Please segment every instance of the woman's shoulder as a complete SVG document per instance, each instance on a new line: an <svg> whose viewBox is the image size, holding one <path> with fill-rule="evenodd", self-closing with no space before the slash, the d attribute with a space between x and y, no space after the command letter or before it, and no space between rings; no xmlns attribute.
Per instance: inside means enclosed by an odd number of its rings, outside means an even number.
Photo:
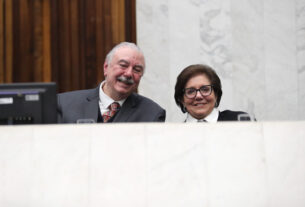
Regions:
<svg viewBox="0 0 305 207"><path fill-rule="evenodd" d="M219 112L218 122L219 121L251 121L251 118L249 114L245 112L241 111L224 110L224 111Z"/></svg>

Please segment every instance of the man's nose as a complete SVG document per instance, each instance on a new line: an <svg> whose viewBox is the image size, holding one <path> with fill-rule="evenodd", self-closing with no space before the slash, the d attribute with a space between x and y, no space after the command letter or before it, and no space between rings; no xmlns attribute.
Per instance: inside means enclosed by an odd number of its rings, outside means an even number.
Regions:
<svg viewBox="0 0 305 207"><path fill-rule="evenodd" d="M133 70L131 66L129 66L125 71L124 75L130 77L133 75Z"/></svg>

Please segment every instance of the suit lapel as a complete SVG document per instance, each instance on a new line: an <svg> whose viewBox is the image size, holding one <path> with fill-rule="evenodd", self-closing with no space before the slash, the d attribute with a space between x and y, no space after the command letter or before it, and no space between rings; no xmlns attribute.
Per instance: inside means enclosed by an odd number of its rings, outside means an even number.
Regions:
<svg viewBox="0 0 305 207"><path fill-rule="evenodd" d="M223 121L224 120L223 113L221 112L219 112L218 120L216 121Z"/></svg>
<svg viewBox="0 0 305 207"><path fill-rule="evenodd" d="M137 98L136 94L131 94L126 100L123 105L119 112L118 113L114 118L113 122L127 122L129 118L136 108L135 105L136 107L137 102Z"/></svg>
<svg viewBox="0 0 305 207"><path fill-rule="evenodd" d="M221 121L235 121L239 120L237 119L237 115L236 111L235 113L231 111L227 110L220 112L218 120Z"/></svg>
<svg viewBox="0 0 305 207"><path fill-rule="evenodd" d="M87 97L87 104L84 110L84 117L90 117L94 118L94 121L97 122L98 115L99 109L98 111L99 103L99 85L98 87L92 90L93 91L89 93Z"/></svg>

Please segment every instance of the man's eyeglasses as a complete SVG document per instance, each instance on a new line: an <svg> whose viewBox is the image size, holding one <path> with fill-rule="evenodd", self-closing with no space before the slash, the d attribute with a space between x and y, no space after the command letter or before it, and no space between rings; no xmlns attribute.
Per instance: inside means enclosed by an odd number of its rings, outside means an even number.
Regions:
<svg viewBox="0 0 305 207"><path fill-rule="evenodd" d="M198 89L192 88L186 88L184 89L184 93L187 98L192 99L196 97L197 93L198 90L203 97L208 96L212 93L213 86L211 85L204 85L202 86Z"/></svg>

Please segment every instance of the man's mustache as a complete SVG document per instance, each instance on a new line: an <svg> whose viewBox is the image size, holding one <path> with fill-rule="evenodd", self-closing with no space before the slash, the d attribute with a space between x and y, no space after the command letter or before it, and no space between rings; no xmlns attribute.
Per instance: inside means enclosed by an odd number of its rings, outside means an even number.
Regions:
<svg viewBox="0 0 305 207"><path fill-rule="evenodd" d="M121 82L125 83L126 84L130 85L134 84L134 81L132 77L119 76L117 79L118 80Z"/></svg>

